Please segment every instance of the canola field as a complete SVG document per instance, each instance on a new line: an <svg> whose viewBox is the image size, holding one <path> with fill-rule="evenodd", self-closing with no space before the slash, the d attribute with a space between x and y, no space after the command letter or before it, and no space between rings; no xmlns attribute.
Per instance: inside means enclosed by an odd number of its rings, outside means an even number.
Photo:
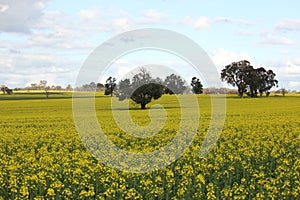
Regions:
<svg viewBox="0 0 300 200"><path fill-rule="evenodd" d="M201 114L200 123L197 134L188 150L178 159L173 163L165 168L147 173L133 173L118 171L102 164L87 151L76 130L72 113L72 99L70 95L64 96L50 96L49 99L20 95L8 97L0 95L0 199L178 199L300 199L300 96L295 95L274 97L248 98L241 99L235 96L227 96L227 113L222 133L213 150L205 157L199 157L199 150L209 125L211 112L209 95L198 95ZM121 148L133 152L150 152L162 147L172 140L179 126L181 109L175 96L166 95L150 104L160 104L165 107L168 117L166 123L160 132L147 139L138 139L128 135L119 129L113 118L110 105L111 98L100 95L95 99L96 112L100 124L109 139ZM150 123L148 110L139 110L139 106L130 103L130 112L132 119L136 124L145 125Z"/></svg>

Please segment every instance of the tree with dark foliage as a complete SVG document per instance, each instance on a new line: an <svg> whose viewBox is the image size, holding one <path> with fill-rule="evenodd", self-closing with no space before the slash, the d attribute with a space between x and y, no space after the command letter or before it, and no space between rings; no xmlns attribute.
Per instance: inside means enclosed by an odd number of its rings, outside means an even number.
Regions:
<svg viewBox="0 0 300 200"><path fill-rule="evenodd" d="M257 69L259 78L259 87L258 89L261 97L264 92L266 93L266 96L269 96L270 92L270 89L274 86L278 87L278 80L275 79L276 74L271 70L268 70L268 71L261 67Z"/></svg>
<svg viewBox="0 0 300 200"><path fill-rule="evenodd" d="M49 92L50 88L51 87L47 86L47 81L45 80L40 80L39 84L38 85L39 89L44 90L45 90L45 94L47 99L49 98Z"/></svg>
<svg viewBox="0 0 300 200"><path fill-rule="evenodd" d="M165 93L168 94L183 94L184 90L186 90L185 82L180 76L173 74L171 74L165 78L164 84L166 88L165 89Z"/></svg>
<svg viewBox="0 0 300 200"><path fill-rule="evenodd" d="M132 81L131 83L129 79L127 79L120 81L118 90L118 94L119 100L123 100L127 98L133 99L132 100L137 103L141 105L141 109L146 109L146 105L152 101L153 99L155 100L161 97L164 91L164 86L156 82L144 68L141 68L138 73L133 76Z"/></svg>
<svg viewBox="0 0 300 200"><path fill-rule="evenodd" d="M232 64L225 66L221 73L221 79L231 85L235 87L236 85L238 88L238 93L241 98L245 92L247 95L252 97L256 97L259 91L261 96L265 92L267 97L270 93L270 89L274 86L278 86L278 82L275 78L276 74L271 70L266 70L262 67L256 69L250 65L250 62L246 60L244 60L237 62L233 62Z"/></svg>
<svg viewBox="0 0 300 200"><path fill-rule="evenodd" d="M105 93L103 94L108 95L109 95L113 96L113 92L116 86L116 79L112 77L110 77L106 80L106 84L104 85L105 87Z"/></svg>
<svg viewBox="0 0 300 200"><path fill-rule="evenodd" d="M1 90L3 93L4 94L6 94L11 95L13 92L13 90L8 88L9 87L3 86L2 85Z"/></svg>
<svg viewBox="0 0 300 200"><path fill-rule="evenodd" d="M118 88L117 95L120 101L121 100L125 100L126 98L130 98L130 96L132 91L131 82L130 84L130 79L124 79L126 80L121 80L118 85Z"/></svg>
<svg viewBox="0 0 300 200"><path fill-rule="evenodd" d="M203 86L198 78L194 77L193 77L191 81L192 90L194 94L202 94L203 92Z"/></svg>
<svg viewBox="0 0 300 200"><path fill-rule="evenodd" d="M241 98L242 98L244 93L247 91L247 87L246 78L248 74L247 73L252 66L250 66L250 62L245 60L237 62L233 62L232 64L225 66L221 73L221 77L222 81L226 81L229 84L235 87L236 85L238 88L238 93Z"/></svg>

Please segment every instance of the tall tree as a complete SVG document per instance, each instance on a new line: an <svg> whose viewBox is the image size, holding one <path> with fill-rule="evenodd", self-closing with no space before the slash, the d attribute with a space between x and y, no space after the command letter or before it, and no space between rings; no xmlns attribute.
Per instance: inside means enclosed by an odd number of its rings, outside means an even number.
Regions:
<svg viewBox="0 0 300 200"><path fill-rule="evenodd" d="M112 77L110 77L106 80L106 84L104 85L105 87L105 93L103 94L108 95L109 95L113 96L113 92L116 86L116 79Z"/></svg>
<svg viewBox="0 0 300 200"><path fill-rule="evenodd" d="M202 94L203 92L203 86L198 78L194 77L193 77L191 81L192 90L194 94Z"/></svg>
<svg viewBox="0 0 300 200"><path fill-rule="evenodd" d="M2 85L0 90L4 93L2 94L6 94L11 95L13 92L13 90L8 88L9 87L7 87L3 85Z"/></svg>
<svg viewBox="0 0 300 200"><path fill-rule="evenodd" d="M276 74L271 70L266 71L263 67L256 69L258 70L259 82L259 87L258 89L261 97L264 92L266 93L266 96L269 96L270 92L270 89L275 86L278 87L278 80L275 79Z"/></svg>
<svg viewBox="0 0 300 200"><path fill-rule="evenodd" d="M39 89L41 90L45 90L45 93L47 99L49 96L49 94L50 86L47 86L47 81L45 80L40 80L39 84L38 85Z"/></svg>
<svg viewBox="0 0 300 200"><path fill-rule="evenodd" d="M229 65L225 66L225 67L221 72L221 77L222 81L226 81L226 82L234 87L237 86L238 88L238 93L241 98L242 98L244 93L247 91L247 84L246 80L248 75L249 69L253 66L250 66L250 62L246 60L241 60L243 61L235 62L234 62Z"/></svg>
<svg viewBox="0 0 300 200"><path fill-rule="evenodd" d="M97 87L96 85L97 91L99 91L106 89L105 88L105 86L101 83L97 83Z"/></svg>
<svg viewBox="0 0 300 200"><path fill-rule="evenodd" d="M48 100L49 94L50 86L45 86L44 90L45 90L46 97Z"/></svg>
<svg viewBox="0 0 300 200"><path fill-rule="evenodd" d="M247 94L252 97L256 97L257 95L257 91L259 87L260 78L259 75L259 71L255 69L250 65L244 69L243 73L245 73L244 78L247 85L247 90L248 90Z"/></svg>
<svg viewBox="0 0 300 200"><path fill-rule="evenodd" d="M91 90L91 91L95 91L97 86L95 82L90 82L89 87Z"/></svg>
<svg viewBox="0 0 300 200"><path fill-rule="evenodd" d="M172 74L165 78L164 84L166 88L165 89L165 93L168 94L183 94L184 90L186 90L186 85L185 87L186 82L178 75Z"/></svg>
<svg viewBox="0 0 300 200"><path fill-rule="evenodd" d="M2 85L1 88L0 88L4 95L5 93L6 95L6 86Z"/></svg>
<svg viewBox="0 0 300 200"><path fill-rule="evenodd" d="M162 96L164 87L160 84L155 82L155 79L152 79L149 72L145 71L147 70L143 68L141 68L138 73L133 76L131 84L129 79L126 79L122 81L120 81L119 85L118 94L119 100L123 100L127 98L133 99L132 100L137 103L141 105L141 109L146 109L146 105L152 101L154 98L154 100L159 98Z"/></svg>
<svg viewBox="0 0 300 200"><path fill-rule="evenodd" d="M37 90L38 88L38 84L36 83L32 83L30 87L31 90Z"/></svg>
<svg viewBox="0 0 300 200"><path fill-rule="evenodd" d="M47 85L47 81L45 80L40 80L39 85L38 86L40 90L44 90L45 89Z"/></svg>
<svg viewBox="0 0 300 200"><path fill-rule="evenodd" d="M229 65L225 66L221 73L221 78L223 81L227 81L227 83L238 87L238 93L241 98L246 91L248 95L252 97L256 97L259 91L260 95L262 95L264 91L268 97L270 93L269 91L273 86L277 86L278 82L275 78L276 74L271 70L266 70L262 67L256 69L251 66L249 61L243 60L244 61L234 62Z"/></svg>
<svg viewBox="0 0 300 200"><path fill-rule="evenodd" d="M6 92L9 96L10 95L13 93L13 90L8 88L7 86L6 91Z"/></svg>
<svg viewBox="0 0 300 200"><path fill-rule="evenodd" d="M132 85L131 87L130 79L124 79L126 80L121 80L118 85L118 90L117 95L120 101L121 100L125 100L126 98L130 98L132 90Z"/></svg>
<svg viewBox="0 0 300 200"><path fill-rule="evenodd" d="M73 89L71 85L69 83L66 88L67 91L72 91Z"/></svg>

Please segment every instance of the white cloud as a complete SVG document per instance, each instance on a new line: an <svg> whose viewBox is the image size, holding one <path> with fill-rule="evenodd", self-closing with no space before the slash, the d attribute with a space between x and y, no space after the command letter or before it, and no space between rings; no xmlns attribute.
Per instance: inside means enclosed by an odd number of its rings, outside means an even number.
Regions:
<svg viewBox="0 0 300 200"><path fill-rule="evenodd" d="M0 73L0 76L1 80L5 80L4 86L5 85L10 88L13 88L18 87L21 85L22 87L27 86L28 86L32 83L37 83L41 80L47 80L49 86L50 85L56 85L59 83L55 81L57 78L55 74L45 74L41 73L37 74L24 76L25 75L13 73L7 73L9 74L1 75Z"/></svg>
<svg viewBox="0 0 300 200"><path fill-rule="evenodd" d="M61 73L66 72L66 69L61 68L53 66L49 68L48 71L48 72L53 73Z"/></svg>
<svg viewBox="0 0 300 200"><path fill-rule="evenodd" d="M113 22L114 29L118 31L123 31L128 30L130 26L129 24L129 20L126 18L116 18L118 19L114 19Z"/></svg>
<svg viewBox="0 0 300 200"><path fill-rule="evenodd" d="M251 58L247 53L243 52L235 52L226 50L222 48L221 48L214 50L211 54L211 58L216 66L221 70L223 67L233 62L239 61L242 60L247 60L251 62L252 59Z"/></svg>
<svg viewBox="0 0 300 200"><path fill-rule="evenodd" d="M199 30L206 29L210 29L209 20L207 17L199 17L196 21L194 25L195 29Z"/></svg>
<svg viewBox="0 0 300 200"><path fill-rule="evenodd" d="M292 88L297 90L300 91L300 81L290 81L288 84L288 88Z"/></svg>
<svg viewBox="0 0 300 200"><path fill-rule="evenodd" d="M1 84L7 85L9 87L22 87L29 83L37 82L42 79L48 80L50 84L63 84L72 83L76 77L76 73L78 70L79 64L74 61L62 56L55 55L51 54L24 54L20 53L18 54L0 54L0 69L3 70L5 69L6 73L0 74Z"/></svg>
<svg viewBox="0 0 300 200"><path fill-rule="evenodd" d="M6 0L2 2L0 8L1 12L0 13L0 32L6 32L25 33L29 33L34 25L37 21L43 14L43 10L42 10L47 0L42 0L38 1L32 0L12 1Z"/></svg>
<svg viewBox="0 0 300 200"><path fill-rule="evenodd" d="M154 9L151 9L147 10L143 10L142 12L144 15L145 16L152 19L158 20L162 18L163 16L163 14L159 11Z"/></svg>
<svg viewBox="0 0 300 200"><path fill-rule="evenodd" d="M228 17L215 17L214 20L215 22L224 23L236 24L245 25L249 25L253 24L253 22L248 20L234 18Z"/></svg>
<svg viewBox="0 0 300 200"><path fill-rule="evenodd" d="M83 9L78 12L78 15L81 19L86 20L96 19L100 16L100 12L101 13L99 8L91 8L89 9Z"/></svg>
<svg viewBox="0 0 300 200"><path fill-rule="evenodd" d="M256 35L257 33L256 32L249 30L241 29L237 31L237 34L240 35L247 36Z"/></svg>
<svg viewBox="0 0 300 200"><path fill-rule="evenodd" d="M133 18L127 13L123 11L115 9L109 8L111 9L103 11L98 7L94 7L87 9L83 9L78 12L79 20L74 24L73 25L72 29L75 30L75 29L79 30L87 35L92 35L95 31L99 32L100 31L117 33L123 31L125 31L131 29L135 22ZM74 22L74 18L72 21Z"/></svg>
<svg viewBox="0 0 300 200"><path fill-rule="evenodd" d="M0 12L4 12L9 9L9 5L4 4L0 4Z"/></svg>
<svg viewBox="0 0 300 200"><path fill-rule="evenodd" d="M299 77L299 81L300 79L300 64L299 64L297 59L290 59L281 64L280 68L279 68L278 72L283 75L289 77Z"/></svg>
<svg viewBox="0 0 300 200"><path fill-rule="evenodd" d="M293 58L291 58L283 60L278 58L276 58L273 60L266 61L266 66L271 66L271 68L276 74L276 78L279 82L279 87L283 87L283 88L300 90L300 88L298 84L300 79L300 59L297 57Z"/></svg>
<svg viewBox="0 0 300 200"><path fill-rule="evenodd" d="M197 30L206 30L210 29L210 21L208 17L204 16L199 17L197 18L190 16L186 16L183 21L184 24L193 28Z"/></svg>
<svg viewBox="0 0 300 200"><path fill-rule="evenodd" d="M281 36L277 37L279 36L268 36L264 38L263 39L260 43L260 44L267 45L292 45L293 43L293 41L288 38Z"/></svg>
<svg viewBox="0 0 300 200"><path fill-rule="evenodd" d="M18 48L24 50L29 49L40 48L43 50L55 49L55 53L59 48L59 50L72 49L74 50L79 49L90 49L95 47L95 46L82 39L89 37L91 33L85 30L81 29L81 27L85 27L83 20L79 24L79 20L75 20L62 11L45 11L42 17L39 18L34 26L34 30L28 37L25 44L21 47Z"/></svg>
<svg viewBox="0 0 300 200"><path fill-rule="evenodd" d="M284 19L282 20L277 24L275 28L278 30L287 31L300 31L300 19Z"/></svg>

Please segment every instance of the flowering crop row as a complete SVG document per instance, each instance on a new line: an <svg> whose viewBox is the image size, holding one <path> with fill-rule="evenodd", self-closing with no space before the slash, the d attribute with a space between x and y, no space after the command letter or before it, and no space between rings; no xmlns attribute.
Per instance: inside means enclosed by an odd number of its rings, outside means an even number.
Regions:
<svg viewBox="0 0 300 200"><path fill-rule="evenodd" d="M0 199L300 199L300 115L299 96L262 98L258 99L240 99L229 96L227 100L227 115L222 134L212 152L203 158L199 158L199 151L210 121L210 97L201 94L198 98L201 111L201 119L198 132L189 149L178 159L166 168L151 172L137 174L118 171L102 164L90 154L82 143L76 131L72 115L71 99L27 100L1 100L0 111ZM147 139L138 139L128 135L118 128L114 122L109 108L110 98L102 97L96 99L96 108L99 121L108 138L120 147L126 150L136 152L150 152L162 147L172 140L180 122L180 110L175 96L164 96L156 102L165 106L168 117L166 124L161 131L154 136ZM148 112L133 109L129 111L134 122L147 125L150 121Z"/></svg>

